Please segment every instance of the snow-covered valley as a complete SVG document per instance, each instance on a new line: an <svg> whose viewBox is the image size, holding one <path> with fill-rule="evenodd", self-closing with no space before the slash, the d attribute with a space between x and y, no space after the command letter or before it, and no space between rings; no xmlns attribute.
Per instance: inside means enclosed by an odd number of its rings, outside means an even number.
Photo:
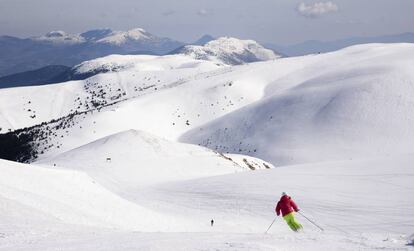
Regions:
<svg viewBox="0 0 414 251"><path fill-rule="evenodd" d="M209 58L198 59L191 55L145 56L114 55L82 63L76 68L81 72L102 72L84 80L49 85L4 89L0 89L0 153L26 163L0 160L0 250L379 250L414 250L414 168L414 44L371 44L350 47L336 52L292 58L281 58L234 66ZM304 231L297 233L291 231L281 217L277 219L269 232L264 234L275 216L274 207L282 192L286 192L294 198L303 213L324 228L323 232L297 213L297 218L304 227Z"/></svg>

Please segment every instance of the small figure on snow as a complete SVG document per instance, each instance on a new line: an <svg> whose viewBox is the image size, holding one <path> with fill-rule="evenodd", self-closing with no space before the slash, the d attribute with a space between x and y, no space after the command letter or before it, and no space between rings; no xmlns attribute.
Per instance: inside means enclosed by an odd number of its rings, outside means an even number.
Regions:
<svg viewBox="0 0 414 251"><path fill-rule="evenodd" d="M212 228L214 224L214 220L212 219L211 219L211 226Z"/></svg>
<svg viewBox="0 0 414 251"><path fill-rule="evenodd" d="M284 192L283 191L282 196L277 204L277 205L275 210L278 217L279 216L281 212L284 219L292 230L296 232L303 228L302 225L297 222L294 216L294 212L299 212L299 209L290 196L289 196Z"/></svg>

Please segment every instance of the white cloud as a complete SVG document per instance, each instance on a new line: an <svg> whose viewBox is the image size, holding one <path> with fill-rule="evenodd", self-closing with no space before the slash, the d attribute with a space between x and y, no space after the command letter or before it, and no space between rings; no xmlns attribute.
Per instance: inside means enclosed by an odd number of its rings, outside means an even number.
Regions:
<svg viewBox="0 0 414 251"><path fill-rule="evenodd" d="M298 5L297 10L302 16L309 17L314 18L319 17L325 14L331 13L339 11L339 9L338 5L330 1L326 2L318 2L311 4L307 4L303 2Z"/></svg>
<svg viewBox="0 0 414 251"><path fill-rule="evenodd" d="M210 13L205 9L201 9L199 10L198 10L197 14L200 16L206 16Z"/></svg>

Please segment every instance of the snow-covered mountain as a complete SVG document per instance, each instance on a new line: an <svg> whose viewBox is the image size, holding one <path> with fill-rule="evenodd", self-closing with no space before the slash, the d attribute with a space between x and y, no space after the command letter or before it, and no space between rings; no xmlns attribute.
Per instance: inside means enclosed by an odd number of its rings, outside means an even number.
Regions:
<svg viewBox="0 0 414 251"><path fill-rule="evenodd" d="M86 43L93 44L101 44L119 47L129 46L131 48L123 48L126 49L134 49L137 51L141 50L143 51L150 48L155 48L161 46L166 46L169 48L158 48L163 50L162 54L167 52L172 49L166 45L170 43L180 43L167 38L158 37L148 32L141 28L135 28L127 31L114 31L110 29L100 29L92 30L79 34L69 34L63 31L52 31L43 36L30 38L30 40L47 43L53 43L57 45L76 44ZM153 51L153 53L158 53L158 51Z"/></svg>
<svg viewBox="0 0 414 251"><path fill-rule="evenodd" d="M106 43L110 44L119 45L124 44L131 41L152 41L157 38L143 29L139 28L138 28L126 31L118 31L112 32L105 37L100 39L95 42L100 43Z"/></svg>
<svg viewBox="0 0 414 251"><path fill-rule="evenodd" d="M279 58L282 57L271 50L265 48L253 40L242 40L230 37L223 37L210 41L203 45L188 45L173 52L187 55L198 59L214 61L230 65L236 65L260 61L265 61Z"/></svg>
<svg viewBox="0 0 414 251"><path fill-rule="evenodd" d="M183 137L182 140L233 153L237 148L244 152L254 147L257 151L256 155L275 164L309 163L315 161L355 158L394 153L410 153L414 146L414 133L411 129L414 124L414 117L412 113L414 97L413 81L414 77L413 70L409 63L414 55L414 44L384 45L377 44L351 47L337 52L316 56L297 58L280 62L276 60L271 71L273 80L264 87L261 99L230 114L217 119L206 125L201 125L202 131L197 128ZM291 68L300 65L304 66L285 75L283 68ZM266 74L264 70L261 74Z"/></svg>
<svg viewBox="0 0 414 251"><path fill-rule="evenodd" d="M216 39L212 36L207 34L205 35L204 35L194 42L193 41L192 45L196 45L203 46L209 42Z"/></svg>
<svg viewBox="0 0 414 251"><path fill-rule="evenodd" d="M87 31L80 34L80 36L89 41L97 41L111 35L114 31L108 28L104 28L100 29L96 29Z"/></svg>
<svg viewBox="0 0 414 251"><path fill-rule="evenodd" d="M411 82L413 78L410 62L414 53L412 44L381 45L375 44L354 47L327 54L255 63L237 66L220 66L213 62L193 59L186 55L154 56L112 56L84 63L78 70L82 72L95 71L107 72L85 80L50 86L5 89L0 92L1 112L0 122L3 132L36 125L33 129L15 132L28 134L36 153L26 159L35 156L50 156L75 148L113 133L133 128L145 131L173 140L180 139L186 142L199 144L221 152L247 154L267 160L276 165L356 158L381 154L405 154L413 148L414 136L411 129L414 123L410 110L413 97ZM38 124L55 118L53 123L38 126Z"/></svg>
<svg viewBox="0 0 414 251"><path fill-rule="evenodd" d="M72 79L71 72L71 68L66 66L58 65L49 65L36 70L13 74L8 76L0 77L0 88L6 88L26 86L39 85L45 84L58 83L66 81Z"/></svg>
<svg viewBox="0 0 414 251"><path fill-rule="evenodd" d="M0 249L42 249L123 250L127 249L184 250L360 250L411 250L414 239L412 224L414 201L411 197L413 186L414 112L414 44L370 44L351 47L332 53L233 65L218 63L217 58L199 59L183 54L163 56L133 55L115 55L84 62L76 67L77 73L94 75L84 80L44 86L0 89L0 128L0 157L31 163L30 165L0 160ZM323 228L323 233L300 214L295 214L305 229L302 233L293 233L280 218L275 219L274 208L281 192L288 192L296 201L303 214ZM267 235L263 234L274 219L274 223Z"/></svg>
<svg viewBox="0 0 414 251"><path fill-rule="evenodd" d="M113 55L103 59L99 58L83 62L73 67L59 66L53 65L30 71L0 77L0 88L37 85L65 82L71 80L82 80L93 76L100 73L104 73L110 71L117 71L132 65L126 57L120 57ZM271 51L263 48L255 42L250 40L245 41L232 38L222 38L211 42L204 46L186 46L176 50L173 54L184 54L193 58L212 61L217 63L234 65L258 61L264 61L274 59L279 57ZM79 35L83 40L98 44L103 44L106 46L121 46L125 48L129 46L136 46L143 43L149 43L153 46L157 43L164 43L166 39L156 37L141 29L137 29L125 32L114 32L105 28L104 30L93 30ZM56 44L69 43L77 43L74 41L62 42L60 37L57 38L51 37L48 42ZM202 39L211 39L207 36ZM55 73L50 71L56 69ZM44 38L36 38L40 40Z"/></svg>
<svg viewBox="0 0 414 251"><path fill-rule="evenodd" d="M141 28L135 28L130 30L124 31L114 31L110 29L99 29L87 31L83 33L79 34L69 34L63 31L53 31L46 34L42 36L30 38L31 40L43 42L49 42L57 44L77 43L81 43L88 42L95 43L110 44L116 46L120 46L126 43L131 42L144 42L153 43L162 39L148 32Z"/></svg>
<svg viewBox="0 0 414 251"><path fill-rule="evenodd" d="M113 31L109 29L102 29L92 30L79 34L70 34L63 31L53 31L41 36L23 39L4 36L0 37L0 56L0 76L4 76L36 69L51 65L63 65L71 67L84 61L113 54L145 54L158 55L165 54L185 44L171 39L156 36L140 28L136 28L126 31Z"/></svg>
<svg viewBox="0 0 414 251"><path fill-rule="evenodd" d="M30 127L47 121L54 120L79 113L90 112L118 102L161 90L170 88L190 80L204 77L203 73L216 70L220 72L227 69L222 69L213 62L197 60L181 55L168 56L120 55L115 55L85 62L74 68L74 72L77 76L88 75L94 75L93 77L79 81L72 81L55 85L48 85L18 88L0 89L0 133ZM107 73L96 75L98 73Z"/></svg>
<svg viewBox="0 0 414 251"><path fill-rule="evenodd" d="M63 31L52 31L40 37L34 37L30 39L37 42L52 43L57 45L58 44L78 44L86 42L86 39L81 36L82 35L76 34L69 34Z"/></svg>

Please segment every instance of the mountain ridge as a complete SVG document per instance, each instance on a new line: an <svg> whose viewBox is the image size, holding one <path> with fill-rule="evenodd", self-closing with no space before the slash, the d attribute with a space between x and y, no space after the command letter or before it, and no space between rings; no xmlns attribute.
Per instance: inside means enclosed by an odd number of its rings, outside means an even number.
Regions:
<svg viewBox="0 0 414 251"><path fill-rule="evenodd" d="M290 164L359 157L363 153L368 156L380 153L405 153L411 145L413 135L408 128L414 120L408 111L411 98L410 82L413 77L408 63L414 50L411 44L371 44L351 47L335 52L318 55L281 59L234 66L222 65L213 62L193 59L184 55L154 56L128 56L130 61L125 60L126 55L94 62L99 66L107 64L115 69L84 80L50 86L44 95L54 98L45 103L40 91L31 93L41 87L15 88L0 91L5 95L24 96L10 100L5 99L4 107L0 119L5 131L9 128L20 128L25 125L35 125L54 114L56 121L32 128L8 133L8 137L29 135L29 144L33 144L38 154L33 158L46 157L68 150L119 130L138 129L172 140L181 140L188 143L199 144L223 153L240 153L255 156L265 160L272 160L273 164ZM92 64L85 69L96 69ZM367 130L371 127L373 122L376 129ZM354 146L350 148L340 148L348 145ZM20 111L14 114L16 107ZM62 99L63 93L68 98ZM21 114L22 107L26 111Z"/></svg>
<svg viewBox="0 0 414 251"><path fill-rule="evenodd" d="M179 54L183 54L198 60L204 60L211 61L222 64L234 65L276 59L281 56L263 47L253 40L241 40L234 38L221 38L207 42L204 46L195 46L189 45L181 47L168 54L170 55ZM116 66L110 67L110 64L116 65L118 63L110 61L103 63L106 59L119 57L116 55L112 55L85 61L65 70L60 70L56 72L46 71L57 66L47 66L31 71L14 74L2 77L0 77L0 88L48 84L55 83L64 82L72 80L83 80L98 74L114 70ZM99 41L101 32L113 34L108 30L97 30L88 35ZM78 71L88 64L96 64L94 65L105 64L100 67L83 72ZM128 43L130 38L125 37L115 43ZM38 76L45 72L53 76L46 75L40 78ZM137 54L151 55L151 52L142 52ZM132 51L131 56L137 53ZM129 56L126 54L125 59ZM137 31L142 33L142 30Z"/></svg>
<svg viewBox="0 0 414 251"><path fill-rule="evenodd" d="M0 54L4 56L0 60L0 76L4 76L27 71L34 70L50 65L62 65L71 67L84 61L112 54L140 54L143 52L153 54L165 54L185 44L173 39L158 37L147 32L142 29L138 28L127 31L113 31L109 29L98 29L92 30L79 34L69 34L63 31L53 31L42 36L27 38L20 38L7 36L3 36L0 40ZM146 35L141 37L137 33Z"/></svg>
<svg viewBox="0 0 414 251"><path fill-rule="evenodd" d="M414 43L414 33L410 32L406 32L404 33L379 36L367 37L353 37L341 39L330 41L308 40L301 43L290 45L279 45L275 43L264 43L264 45L281 53L287 56L300 56L310 54L330 52L345 48L350 46L359 44L376 43Z"/></svg>

